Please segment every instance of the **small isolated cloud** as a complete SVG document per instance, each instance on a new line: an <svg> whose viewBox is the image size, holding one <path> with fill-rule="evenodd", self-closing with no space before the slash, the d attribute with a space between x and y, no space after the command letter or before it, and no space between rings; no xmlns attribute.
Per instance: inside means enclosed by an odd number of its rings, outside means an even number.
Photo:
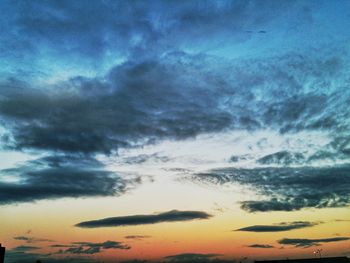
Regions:
<svg viewBox="0 0 350 263"><path fill-rule="evenodd" d="M165 163L163 162L167 162L171 159L169 157L160 155L157 153L153 153L155 154L141 154L136 156L126 157L121 161L127 164L142 164L149 161L158 162Z"/></svg>
<svg viewBox="0 0 350 263"><path fill-rule="evenodd" d="M96 220L87 221L81 222L74 226L85 228L110 227L114 227L133 225L138 225L153 224L165 222L169 222L186 221L198 219L207 219L213 216L201 211L184 211L173 210L157 214L147 215L137 215L127 216L113 217Z"/></svg>
<svg viewBox="0 0 350 263"><path fill-rule="evenodd" d="M31 243L48 242L54 242L54 240L39 238L24 236L15 236L14 239L17 240L25 241L27 243Z"/></svg>
<svg viewBox="0 0 350 263"><path fill-rule="evenodd" d="M95 254L101 252L101 250L112 249L118 249L127 250L131 248L131 247L127 245L120 242L114 241L106 241L101 243L85 242L74 242L68 245L59 245L61 244L50 246L52 247L56 247L65 248L67 249L63 249L58 252L60 254Z"/></svg>
<svg viewBox="0 0 350 263"><path fill-rule="evenodd" d="M124 237L125 239L140 240L147 238L149 238L152 236L144 235L129 235Z"/></svg>
<svg viewBox="0 0 350 263"><path fill-rule="evenodd" d="M336 222L350 222L350 219L335 219L337 220L333 220Z"/></svg>
<svg viewBox="0 0 350 263"><path fill-rule="evenodd" d="M310 239L290 238L285 238L278 241L279 244L286 245L292 245L296 247L303 247L305 248L313 246L318 246L322 243L337 242L350 240L350 238L348 237L334 237L332 238L328 238L314 239Z"/></svg>
<svg viewBox="0 0 350 263"><path fill-rule="evenodd" d="M235 230L236 231L260 232L277 232L286 231L314 226L320 223L316 222L298 221L293 222L284 222L276 224L270 225L255 225L242 228Z"/></svg>
<svg viewBox="0 0 350 263"><path fill-rule="evenodd" d="M267 249L270 248L274 248L274 246L266 244L251 244L253 245L249 245L246 247L257 248Z"/></svg>

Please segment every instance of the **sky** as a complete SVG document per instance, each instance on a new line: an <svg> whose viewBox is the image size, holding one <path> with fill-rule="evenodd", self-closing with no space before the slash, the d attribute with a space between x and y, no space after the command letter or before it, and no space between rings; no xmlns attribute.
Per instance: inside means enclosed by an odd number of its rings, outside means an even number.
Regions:
<svg viewBox="0 0 350 263"><path fill-rule="evenodd" d="M297 258L321 256L350 256L350 1L300 0L190 1L47 0L22 1L0 0L0 242L7 248L5 262L78 262L88 263L103 262L206 262L210 263L249 262L260 259Z"/></svg>

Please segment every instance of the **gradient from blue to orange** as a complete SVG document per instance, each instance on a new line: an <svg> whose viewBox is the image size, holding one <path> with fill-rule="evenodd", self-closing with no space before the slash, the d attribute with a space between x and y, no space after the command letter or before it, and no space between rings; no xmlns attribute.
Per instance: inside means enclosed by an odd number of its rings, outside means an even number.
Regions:
<svg viewBox="0 0 350 263"><path fill-rule="evenodd" d="M118 262L136 259L141 260L177 262L225 262L233 260L248 262L255 259L313 257L316 249L322 248L323 256L349 255L350 189L350 91L349 87L350 1L118 1L11 1L1 0L0 61L0 242L8 248L5 262L32 262L38 258L46 262ZM120 216L130 225L84 228L76 225L82 222ZM208 216L184 216L190 211ZM128 216L137 216L132 224ZM254 230L243 231L247 226Z"/></svg>

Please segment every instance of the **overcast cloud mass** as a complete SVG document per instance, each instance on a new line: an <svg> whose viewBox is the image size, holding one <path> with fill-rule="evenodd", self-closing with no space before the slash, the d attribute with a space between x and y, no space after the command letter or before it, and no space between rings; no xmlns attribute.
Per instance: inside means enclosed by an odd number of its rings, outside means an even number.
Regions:
<svg viewBox="0 0 350 263"><path fill-rule="evenodd" d="M271 130L283 135L316 132L325 136L329 143L290 151L283 149L256 158L256 165L281 166L317 166L306 169L307 173L302 180L309 176L316 182L319 176L333 177L332 168L347 174L339 179L348 184L347 169L336 164L348 162L350 156L349 135L349 89L345 88L348 82L349 54L345 36L349 26L338 18L346 15L348 2L342 1L336 7L325 1L273 1L256 1L192 1L180 4L175 1L134 1L130 3L119 1L97 1L81 4L69 1L2 2L2 26L0 54L2 58L0 89L1 146L4 151L27 151L44 154L51 158L93 158L98 154L110 155L122 149L156 143L166 139L179 140L218 132ZM122 180L102 169L93 171L88 167L71 168L63 166L29 171L30 162L12 170L24 184L1 182L1 203L21 202L45 198L74 197L92 195L108 195L121 192L123 187L116 187ZM325 206L348 203L348 192L338 200L337 196L344 191L336 188L334 193L321 190L317 195L333 196L336 200L330 204L305 201L298 208L276 198L268 203L246 203L241 206L248 211L292 210L307 206ZM71 182L69 189L59 186L55 192L49 187L61 173ZM88 193L80 189L84 175L94 180L96 187ZM265 191L276 186L255 181L256 187ZM324 161L333 166L326 170L317 167ZM335 18L332 27L321 17ZM305 192L305 183L301 182L295 190ZM235 165L243 158L235 155L231 159ZM283 170L271 170L278 179ZM317 31L317 44L312 40ZM288 194L293 199L298 194ZM303 24L303 32L297 30ZM328 7L336 10L329 13ZM119 16L114 14L123 9Z"/></svg>

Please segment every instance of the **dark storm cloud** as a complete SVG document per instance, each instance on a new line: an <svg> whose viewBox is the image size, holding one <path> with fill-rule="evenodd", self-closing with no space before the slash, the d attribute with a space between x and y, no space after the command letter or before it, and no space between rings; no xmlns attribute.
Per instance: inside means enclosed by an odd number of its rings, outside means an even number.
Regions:
<svg viewBox="0 0 350 263"><path fill-rule="evenodd" d="M297 221L295 222L285 222L277 224L269 225L255 225L242 228L235 230L236 231L260 232L276 232L287 231L291 230L298 229L315 226L316 225L320 223L318 222Z"/></svg>
<svg viewBox="0 0 350 263"><path fill-rule="evenodd" d="M337 237L333 238L329 238L313 239L309 239L289 238L285 238L278 241L279 244L286 245L292 245L296 247L305 247L318 246L322 243L337 242L350 240L350 238L348 237Z"/></svg>
<svg viewBox="0 0 350 263"><path fill-rule="evenodd" d="M120 242L112 241L106 241L101 243L85 242L73 242L72 244L68 245L56 245L55 247L67 248L58 252L60 254L93 254L100 253L102 249L103 250L112 249L118 249L127 250L131 248L131 247L127 245Z"/></svg>
<svg viewBox="0 0 350 263"><path fill-rule="evenodd" d="M6 204L22 202L29 202L44 199L53 199L67 197L75 197L108 196L117 195L125 192L127 181L122 179L112 172L105 171L98 166L94 168L95 161L92 161L91 165L87 165L88 159L73 157L71 159L66 156L62 158L56 157L46 157L32 161L18 167L10 169L2 170L1 173L6 175L18 177L19 182L0 182L0 204ZM39 241L28 237L16 237L29 241ZM134 184L130 180L129 184Z"/></svg>
<svg viewBox="0 0 350 263"><path fill-rule="evenodd" d="M334 139L334 145L329 145L329 151L340 158L348 158L345 140L350 137L346 132L350 126L347 108L350 92L341 90L340 86L328 91L327 95L316 92L307 93L303 92L304 81L328 82L342 81L346 66L342 56L349 56L340 52L331 56L326 54L321 58L317 52L306 55L287 54L283 56L267 58L263 60L226 61L203 55L191 55L181 52L166 55L158 59L133 62L129 61L110 70L106 77L101 79L92 79L77 77L58 85L55 91L48 89L39 89L15 80L1 82L0 116L7 133L2 139L4 147L15 149L36 149L90 154L99 153L109 154L121 147L131 147L156 142L163 139L184 139L204 133L221 131L229 129L251 130L272 128L282 133L309 130L326 130L344 139ZM302 156L297 153L282 153L262 158L260 162L265 163L278 162L282 164L302 161Z"/></svg>
<svg viewBox="0 0 350 263"><path fill-rule="evenodd" d="M127 216L113 217L96 220L87 221L76 224L77 227L87 228L108 227L128 226L132 225L136 225L153 224L167 222L173 222L186 221L200 219L207 219L212 216L202 211L184 211L173 210L157 214L147 215L137 215Z"/></svg>
<svg viewBox="0 0 350 263"><path fill-rule="evenodd" d="M249 212L288 211L299 210L303 208L345 207L349 205L350 201L350 167L347 165L334 167L323 167L275 168L276 167L247 169L239 168L226 168L213 170L206 173L201 173L194 176L195 180L199 180L221 185L226 183L235 182L247 186L256 191L261 195L270 198L265 200L242 201L241 208Z"/></svg>
<svg viewBox="0 0 350 263"><path fill-rule="evenodd" d="M194 90L189 80L188 69L180 64L174 65L151 62L136 64L128 63L114 69L110 74L109 82L104 82L82 79L76 79L71 84L77 89L74 93L66 91L59 95L51 95L46 92L15 86L11 83L5 85L0 103L0 113L4 118L5 124L12 132L13 141L9 141L8 146L16 149L29 148L70 152L93 153L99 152L108 153L121 147L128 147L143 143L152 142L162 138L183 138L192 137L202 132L217 131L229 126L231 122L231 115L227 112L218 108L219 102L216 94L221 90L213 90L205 83ZM196 102L192 99L196 93ZM21 108L16 106L22 104Z"/></svg>
<svg viewBox="0 0 350 263"><path fill-rule="evenodd" d="M347 52L336 47L331 54L323 50L283 54L260 58L231 61L206 55L204 51L223 43L235 43L247 40L246 30L265 32L267 24L288 15L290 23L278 23L279 28L290 29L286 24L300 25L313 20L311 11L317 5L296 1L282 2L271 0L262 2L256 1L191 1L180 4L176 1L97 1L82 4L70 1L51 1L19 2L3 1L2 8L4 15L1 19L4 29L0 39L4 46L0 51L4 57L16 66L14 73L25 58L29 61L29 68L40 71L62 62L63 68L58 67L58 73L69 71L73 66L66 68L67 61L83 61L74 66L81 69L87 64L103 64L105 54L114 54L112 61L121 56L125 62L116 66L108 63L109 73L99 78L83 78L77 74L65 82L55 83L53 88L39 88L36 82L24 84L22 76L18 73L9 81L1 83L0 104L0 120L9 133L3 137L3 145L17 149L31 148L45 150L91 153L108 153L121 147L127 147L168 138L183 139L203 133L219 131L231 128L244 129L270 128L285 132L307 129L338 129L345 131L349 128L347 110L349 91L343 89L347 66ZM194 49L203 42L203 48L191 53L184 51ZM14 54L21 63L11 61L10 54ZM318 92L320 86L333 88L324 88L325 92ZM45 62L36 64L35 59Z"/></svg>
<svg viewBox="0 0 350 263"><path fill-rule="evenodd" d="M253 245L249 245L246 247L257 248L267 249L270 248L274 248L274 246L266 244L251 244Z"/></svg>

